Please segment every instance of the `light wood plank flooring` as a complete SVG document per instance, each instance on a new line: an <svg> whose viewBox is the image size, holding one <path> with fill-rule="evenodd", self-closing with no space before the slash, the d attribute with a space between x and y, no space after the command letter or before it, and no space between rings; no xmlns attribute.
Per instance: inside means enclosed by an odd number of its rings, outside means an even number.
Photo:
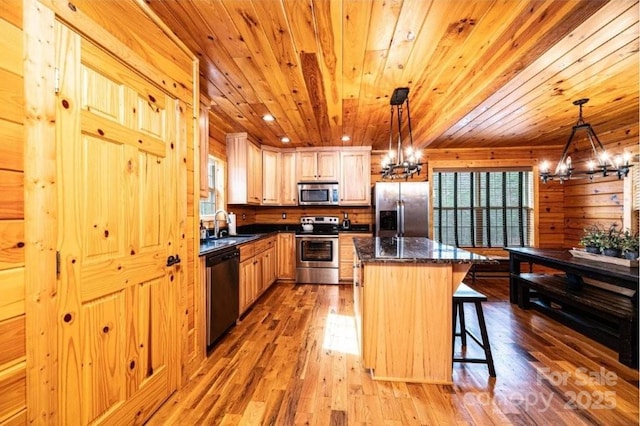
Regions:
<svg viewBox="0 0 640 426"><path fill-rule="evenodd" d="M154 415L148 424L277 425L309 424L322 425L448 425L452 424L577 425L638 425L638 371L619 364L615 352L534 311L524 311L508 302L508 279L477 279L471 286L488 295L489 299L484 308L497 374L496 380L489 378L486 365L454 364L454 385L432 385L373 381L361 365L357 351L353 317L353 300L350 286L300 285L281 283L274 285L242 320L213 350L198 376L177 393ZM466 317L473 329L475 315L470 306ZM469 342L468 354L474 354ZM459 340L455 351L461 351Z"/></svg>

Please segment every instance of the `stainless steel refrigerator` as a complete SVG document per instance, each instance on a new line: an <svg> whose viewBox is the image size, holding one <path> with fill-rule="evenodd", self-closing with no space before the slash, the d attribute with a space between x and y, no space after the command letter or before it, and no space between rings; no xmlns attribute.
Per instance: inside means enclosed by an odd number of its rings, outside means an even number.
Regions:
<svg viewBox="0 0 640 426"><path fill-rule="evenodd" d="M403 236L408 237L428 237L428 211L429 189L428 182L377 182L375 186L375 212L376 236L385 237Z"/></svg>

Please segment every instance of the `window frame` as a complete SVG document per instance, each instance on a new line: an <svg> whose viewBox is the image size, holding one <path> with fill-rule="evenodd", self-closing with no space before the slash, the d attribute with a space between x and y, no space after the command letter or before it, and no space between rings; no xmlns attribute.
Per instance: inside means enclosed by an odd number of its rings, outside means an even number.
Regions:
<svg viewBox="0 0 640 426"><path fill-rule="evenodd" d="M210 154L208 155L207 170L207 180L208 186L207 191L209 197L200 199L199 206L199 214L200 220L210 221L214 219L215 212L221 208L226 209L225 202L225 192L226 164L222 159ZM213 196L214 202L214 209L212 214L203 214L203 203L207 203L210 196ZM215 175L211 174L212 170L214 171ZM212 182L214 186L210 186Z"/></svg>
<svg viewBox="0 0 640 426"><path fill-rule="evenodd" d="M540 182L538 164L537 160L533 159L496 159L492 160L430 160L427 164L427 177L429 182L433 183L435 174L443 171L476 172L494 171L498 172L507 171L520 171L524 169L532 173L531 177L533 194L532 195L532 207L530 241L530 247L537 247L539 239L539 188ZM435 219L434 202L435 198L434 185L430 183L430 197L429 210L430 224L429 235L431 239L436 239L435 229ZM485 250L498 249L502 248L502 246L484 246L476 245L476 247L468 246L460 246L464 248Z"/></svg>

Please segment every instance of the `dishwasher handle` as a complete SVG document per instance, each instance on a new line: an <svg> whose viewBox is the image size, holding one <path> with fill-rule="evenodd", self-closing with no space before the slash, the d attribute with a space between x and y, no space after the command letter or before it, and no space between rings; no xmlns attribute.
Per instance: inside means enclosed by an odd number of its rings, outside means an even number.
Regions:
<svg viewBox="0 0 640 426"><path fill-rule="evenodd" d="M240 254L238 249L232 251L220 254L213 255L206 257L206 267L210 267L226 261L231 260L235 258L239 258Z"/></svg>

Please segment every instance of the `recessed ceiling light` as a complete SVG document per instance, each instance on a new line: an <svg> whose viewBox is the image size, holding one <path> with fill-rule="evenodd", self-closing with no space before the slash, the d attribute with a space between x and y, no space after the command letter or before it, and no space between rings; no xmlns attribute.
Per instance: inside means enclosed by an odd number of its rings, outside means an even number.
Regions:
<svg viewBox="0 0 640 426"><path fill-rule="evenodd" d="M290 139L288 137L284 136L280 139L282 143L289 143L290 141Z"/></svg>
<svg viewBox="0 0 640 426"><path fill-rule="evenodd" d="M345 136L342 136L341 140L344 142L346 142L350 140L350 137L347 135L343 135Z"/></svg>
<svg viewBox="0 0 640 426"><path fill-rule="evenodd" d="M271 122L275 121L275 117L270 114L266 114L262 117L263 119L263 120L267 122Z"/></svg>

